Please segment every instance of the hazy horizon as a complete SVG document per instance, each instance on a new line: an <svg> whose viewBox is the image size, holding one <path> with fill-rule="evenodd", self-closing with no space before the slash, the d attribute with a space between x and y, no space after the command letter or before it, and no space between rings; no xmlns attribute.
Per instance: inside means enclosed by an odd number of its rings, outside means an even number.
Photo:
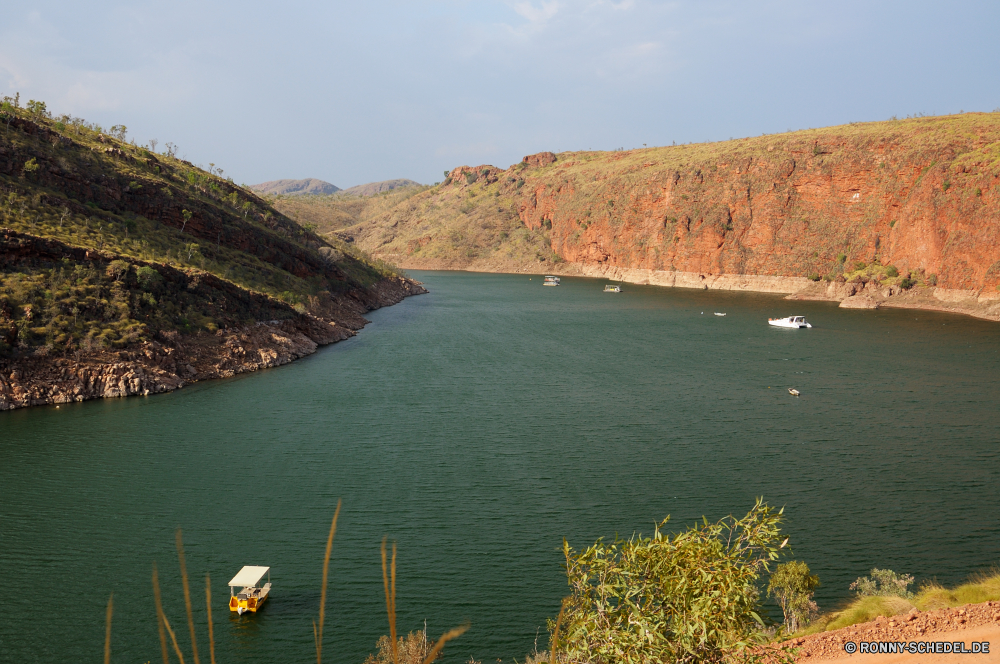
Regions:
<svg viewBox="0 0 1000 664"><path fill-rule="evenodd" d="M453 1L328 5L288 2L279 11L259 3L140 5L110 2L68 7L47 0L7 10L0 34L0 94L46 101L54 113L66 113L108 126L123 123L138 144L154 138L179 144L179 155L201 165L215 164L240 183L315 178L343 187L404 177L430 184L455 166L487 163L504 167L538 151L599 150L709 141L910 115L990 111L1000 106L1000 90L990 46L1000 7L986 2L967 3L959 13L928 3L838 4L691 2L573 0L468 2Z"/></svg>

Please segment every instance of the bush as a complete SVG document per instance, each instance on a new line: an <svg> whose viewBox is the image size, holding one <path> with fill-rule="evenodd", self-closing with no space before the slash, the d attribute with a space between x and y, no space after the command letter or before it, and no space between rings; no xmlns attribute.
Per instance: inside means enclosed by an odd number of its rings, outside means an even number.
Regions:
<svg viewBox="0 0 1000 664"><path fill-rule="evenodd" d="M911 575L899 575L891 570L881 570L874 567L871 571L871 577L860 577L848 587L852 590L855 590L860 597L887 596L901 597L907 599L912 599L915 595L907 589L912 584L915 578Z"/></svg>
<svg viewBox="0 0 1000 664"><path fill-rule="evenodd" d="M911 278L905 278L900 282L900 286L903 290L907 290L913 287L917 282Z"/></svg>
<svg viewBox="0 0 1000 664"><path fill-rule="evenodd" d="M819 577L811 574L806 562L792 561L777 567L769 582L768 593L777 600L783 612L786 633L794 633L802 626L808 625L818 613L818 607L812 599L816 587L820 586Z"/></svg>
<svg viewBox="0 0 1000 664"><path fill-rule="evenodd" d="M605 545L601 540L578 554L564 541L567 575L572 594L564 600L562 632L551 623L553 649L570 661L585 661L597 664L616 662L721 662L735 657L749 663L788 658L773 646L765 646L764 626L760 616L758 581L779 555L781 514L759 500L742 520L729 516L715 523L705 521L671 537L659 531L668 521L659 523L651 539L639 536Z"/></svg>
<svg viewBox="0 0 1000 664"><path fill-rule="evenodd" d="M864 270L867 266L867 264L861 261L855 262L854 269L855 271Z"/></svg>
<svg viewBox="0 0 1000 664"><path fill-rule="evenodd" d="M476 174L472 172L466 172L465 177L466 183L471 185L471 184L475 182L477 178Z"/></svg>
<svg viewBox="0 0 1000 664"><path fill-rule="evenodd" d="M810 281L818 282L821 278L819 274L814 272L808 275L807 274L807 279L812 280Z"/></svg>
<svg viewBox="0 0 1000 664"><path fill-rule="evenodd" d="M899 274L898 269L894 266L890 265L886 271L886 275L891 278L894 278L900 275Z"/></svg>
<svg viewBox="0 0 1000 664"><path fill-rule="evenodd" d="M160 283L162 281L162 277L158 271L148 266L141 266L136 271L136 278L139 285L145 290L150 290Z"/></svg>
<svg viewBox="0 0 1000 664"><path fill-rule="evenodd" d="M843 265L846 261L847 256L843 253L841 253L837 255L837 261Z"/></svg>
<svg viewBox="0 0 1000 664"><path fill-rule="evenodd" d="M930 285L935 286L937 285L938 279L936 274L932 274L928 276L927 280Z"/></svg>

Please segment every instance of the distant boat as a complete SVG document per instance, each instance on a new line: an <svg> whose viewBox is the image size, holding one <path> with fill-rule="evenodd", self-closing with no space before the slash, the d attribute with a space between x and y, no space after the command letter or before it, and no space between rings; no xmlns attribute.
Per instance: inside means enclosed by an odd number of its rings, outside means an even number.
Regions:
<svg viewBox="0 0 1000 664"><path fill-rule="evenodd" d="M790 316L785 318L775 319L768 319L769 325L787 328L810 328L813 326L807 322L803 316Z"/></svg>
<svg viewBox="0 0 1000 664"><path fill-rule="evenodd" d="M726 313L715 312L714 315L717 316L726 316Z"/></svg>
<svg viewBox="0 0 1000 664"><path fill-rule="evenodd" d="M544 279L543 286L560 286L560 281L559 277L555 276L545 276Z"/></svg>
<svg viewBox="0 0 1000 664"><path fill-rule="evenodd" d="M800 392L797 390L793 388L788 388L788 392L793 396L799 396Z"/></svg>
<svg viewBox="0 0 1000 664"><path fill-rule="evenodd" d="M621 286L608 284L604 288L604 292L621 293Z"/></svg>

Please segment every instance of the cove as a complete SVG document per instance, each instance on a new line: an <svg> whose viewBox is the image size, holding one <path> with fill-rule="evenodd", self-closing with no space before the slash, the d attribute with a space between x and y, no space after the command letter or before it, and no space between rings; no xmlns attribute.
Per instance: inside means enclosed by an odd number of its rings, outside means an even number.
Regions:
<svg viewBox="0 0 1000 664"><path fill-rule="evenodd" d="M623 285L622 294L603 293L603 280L564 278L559 288L542 288L540 276L414 271L431 292L367 315L374 322L355 337L284 367L196 385L166 395L20 410L0 414L0 558L6 607L0 626L0 651L13 662L57 662L101 655L106 599L114 591L113 661L159 661L150 572L157 561L167 612L182 644L188 643L173 532L183 527L202 659L207 661L203 576L211 573L218 661L303 662L313 658L311 621L317 613L323 548L337 498L345 501L331 563L324 660L359 664L387 631L379 555L382 537L399 542L398 609L400 632L427 628L431 636L469 620L472 629L445 649L445 661L512 659L546 644L545 618L554 616L566 587L561 568L562 537L578 548L604 537L644 532L669 513L675 530L700 518L747 512L757 495L785 508L794 557L807 562L823 583L815 599L824 610L849 596L847 585L875 565L950 584L997 562L1000 450L995 406L1000 400L1000 325L921 310L840 310L833 303L785 301L775 296ZM226 580L245 564L272 566L273 596L260 614L235 619L226 609ZM767 317L805 314L813 330L770 329Z"/></svg>

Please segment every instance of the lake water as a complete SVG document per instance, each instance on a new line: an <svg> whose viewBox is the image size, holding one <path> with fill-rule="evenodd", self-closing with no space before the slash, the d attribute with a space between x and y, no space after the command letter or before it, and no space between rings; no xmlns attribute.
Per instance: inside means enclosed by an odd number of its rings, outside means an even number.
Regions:
<svg viewBox="0 0 1000 664"><path fill-rule="evenodd" d="M427 627L432 636L468 620L472 629L446 648L446 662L521 658L529 652L566 590L560 551L563 536L579 548L600 537L651 531L653 522L671 513L675 527L749 510L756 495L785 508L794 554L820 576L819 605L830 609L849 595L847 584L876 565L951 584L1000 561L1000 430L998 426L1000 325L921 310L848 311L829 303L788 303L774 296L624 286L621 294L604 294L601 280L564 279L560 288L542 288L539 276L419 272L431 292L369 315L373 323L357 336L286 367L197 385L166 395L0 413L0 567L4 604L0 626L0 661L22 662L97 661L102 653L106 601L114 591L113 662L160 661L149 572L158 562L167 613L182 645L188 642L173 530L183 527L203 663L208 661L204 600L204 574L211 573L218 661L305 662L313 658L312 620L317 612L324 542L338 497L344 505L331 563L325 661L359 664L387 630L378 549L383 536L399 542L398 611L400 632ZM274 595L260 614L238 618L227 612L227 580L244 564L271 565ZM815 326L811 331L770 329L767 317L804 313Z"/></svg>

